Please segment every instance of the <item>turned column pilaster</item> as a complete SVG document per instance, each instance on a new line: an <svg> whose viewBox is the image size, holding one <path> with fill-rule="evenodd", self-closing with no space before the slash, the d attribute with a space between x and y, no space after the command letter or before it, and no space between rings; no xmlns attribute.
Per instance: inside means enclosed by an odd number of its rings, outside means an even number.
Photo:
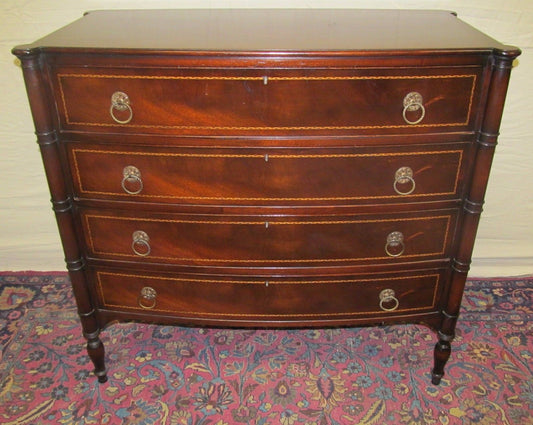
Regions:
<svg viewBox="0 0 533 425"><path fill-rule="evenodd" d="M52 208L55 214L64 252L66 265L78 307L78 311L84 335L87 340L87 347L88 353L95 367L95 373L99 381L103 382L107 381L104 361L104 347L99 337L100 329L96 317L85 276L85 262L81 254L77 240L73 212L73 203L66 186L60 159L59 140L53 113L54 109L49 92L49 85L39 52L23 51L13 52L20 58L38 143L40 150L51 196Z"/></svg>

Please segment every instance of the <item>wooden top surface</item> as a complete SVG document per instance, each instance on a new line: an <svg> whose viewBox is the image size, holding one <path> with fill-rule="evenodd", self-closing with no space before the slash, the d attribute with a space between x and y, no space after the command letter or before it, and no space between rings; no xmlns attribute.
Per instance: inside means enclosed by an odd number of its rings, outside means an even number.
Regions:
<svg viewBox="0 0 533 425"><path fill-rule="evenodd" d="M177 9L173 10L114 10L90 12L75 22L31 44L17 47L13 50L16 55L30 54L34 49L43 49L51 51L81 49L86 51L106 49L114 51L145 50L167 52L224 52L228 54L239 52L307 53L344 52L453 50L466 51L506 49L503 45L465 23L448 11L408 10L320 9Z"/></svg>

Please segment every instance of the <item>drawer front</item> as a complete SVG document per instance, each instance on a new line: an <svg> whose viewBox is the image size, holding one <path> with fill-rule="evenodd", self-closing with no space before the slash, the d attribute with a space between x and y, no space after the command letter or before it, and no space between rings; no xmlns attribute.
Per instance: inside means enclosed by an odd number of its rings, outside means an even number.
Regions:
<svg viewBox="0 0 533 425"><path fill-rule="evenodd" d="M310 279L296 278L274 279L244 278L223 278L166 276L162 275L123 273L112 271L96 271L97 292L100 304L105 309L162 314L190 318L231 321L278 321L362 319L366 317L417 313L433 311L437 308L441 289L442 276L439 271L428 271L402 274L391 277L349 277L324 278L314 277Z"/></svg>
<svg viewBox="0 0 533 425"><path fill-rule="evenodd" d="M142 74L126 69L82 69L62 69L55 75L61 125L66 129L106 132L133 132L175 134L291 133L314 132L329 133L342 132L390 133L404 130L421 132L439 129L465 129L473 126L472 116L478 97L479 69L445 69L440 72L433 70L424 74L418 69L405 69L400 76L393 70L378 72L360 70L327 70L283 71L270 69L258 70L156 70Z"/></svg>
<svg viewBox="0 0 533 425"><path fill-rule="evenodd" d="M383 217L291 217L179 216L161 215L157 217L123 216L127 213L105 213L98 211L86 211L81 214L89 257L102 259L127 260L185 265L205 265L247 267L355 264L359 263L394 262L444 258L449 251L456 223L456 211L390 215Z"/></svg>
<svg viewBox="0 0 533 425"><path fill-rule="evenodd" d="M294 151L219 149L174 150L152 147L145 151L140 148L117 146L106 147L74 144L68 147L76 197L88 199L131 200L136 201L181 204L279 205L316 204L328 205L373 202L397 202L405 199L414 200L457 199L460 195L467 155L464 144L412 148L398 147L393 150L360 148L356 151L344 149L321 151L311 149Z"/></svg>

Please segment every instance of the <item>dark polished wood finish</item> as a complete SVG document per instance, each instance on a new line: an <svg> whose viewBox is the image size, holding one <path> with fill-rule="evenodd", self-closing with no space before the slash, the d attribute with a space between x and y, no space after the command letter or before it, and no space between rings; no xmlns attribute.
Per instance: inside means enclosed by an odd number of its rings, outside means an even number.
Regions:
<svg viewBox="0 0 533 425"><path fill-rule="evenodd" d="M254 327L344 326L422 322L438 332L431 382L439 384L450 352L496 142L512 63L521 50L501 44L460 21L451 12L380 10L147 10L90 12L76 22L32 44L12 49L21 61L32 113L87 347L100 383L107 379L100 331L115 320L142 320L156 323Z"/></svg>

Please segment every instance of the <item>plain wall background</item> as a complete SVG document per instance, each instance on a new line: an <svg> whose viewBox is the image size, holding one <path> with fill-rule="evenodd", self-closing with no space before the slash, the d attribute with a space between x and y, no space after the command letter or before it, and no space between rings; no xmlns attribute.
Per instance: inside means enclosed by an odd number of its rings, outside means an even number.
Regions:
<svg viewBox="0 0 533 425"><path fill-rule="evenodd" d="M31 42L82 16L84 11L98 9L187 8L236 8L240 7L289 8L378 8L401 9L440 9L456 11L460 18L503 43L519 46L523 53L513 71L497 149L473 258L470 276L509 276L533 273L533 141L530 134L533 121L533 0L452 0L448 1L428 0L258 0L254 1L238 0L220 1L212 0L129 0L101 1L79 0L74 2L59 0L1 0L0 5L0 265L0 270L64 270L63 256L55 222L49 201L49 195L34 132L21 72L16 59L9 51L16 45ZM127 31L127 23L118 22L116 31Z"/></svg>

